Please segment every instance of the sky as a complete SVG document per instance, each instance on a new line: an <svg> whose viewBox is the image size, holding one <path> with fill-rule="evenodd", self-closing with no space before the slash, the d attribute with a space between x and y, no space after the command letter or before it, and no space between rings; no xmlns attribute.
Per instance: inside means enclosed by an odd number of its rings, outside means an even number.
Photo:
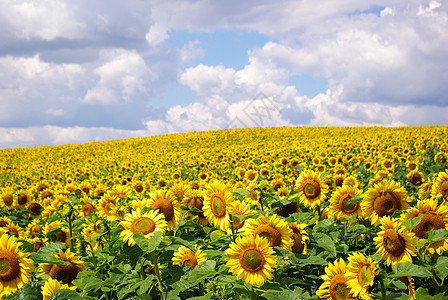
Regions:
<svg viewBox="0 0 448 300"><path fill-rule="evenodd" d="M448 0L320 0L316 1L302 0L195 0L96 0L0 0L0 149L79 143L184 132L260 126L409 126L448 125Z"/></svg>

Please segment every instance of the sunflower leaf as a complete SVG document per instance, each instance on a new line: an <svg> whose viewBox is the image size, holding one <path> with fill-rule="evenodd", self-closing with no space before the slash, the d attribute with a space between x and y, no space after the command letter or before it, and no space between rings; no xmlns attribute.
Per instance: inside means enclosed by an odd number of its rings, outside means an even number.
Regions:
<svg viewBox="0 0 448 300"><path fill-rule="evenodd" d="M61 289L56 291L51 295L50 300L82 300L83 298L76 292L72 290L66 289Z"/></svg>
<svg viewBox="0 0 448 300"><path fill-rule="evenodd" d="M42 263L46 263L53 264L61 266L66 266L70 265L70 263L65 261L62 261L58 259L49 253L43 252L33 252L32 254L31 252L31 257L33 260L35 264Z"/></svg>
<svg viewBox="0 0 448 300"><path fill-rule="evenodd" d="M448 232L446 229L442 228L443 229L433 230L429 231L426 235L426 237L428 241L430 244L447 239L448 239Z"/></svg>
<svg viewBox="0 0 448 300"><path fill-rule="evenodd" d="M411 231L420 223L423 218L423 216L419 216L419 217L412 218L405 221L403 224L406 227Z"/></svg>
<svg viewBox="0 0 448 300"><path fill-rule="evenodd" d="M52 253L56 252L61 248L65 247L65 243L61 242L56 242L49 245L45 246L41 248L36 252L41 253Z"/></svg>
<svg viewBox="0 0 448 300"><path fill-rule="evenodd" d="M188 206L182 205L180 208L185 211L193 212L197 212L201 213L203 212L202 210L192 206Z"/></svg>
<svg viewBox="0 0 448 300"><path fill-rule="evenodd" d="M425 268L411 263L406 262L402 262L394 265L393 268L392 268L395 274L389 275L394 278L411 276L416 277L420 277L427 278L433 275L432 274L431 272Z"/></svg>
<svg viewBox="0 0 448 300"><path fill-rule="evenodd" d="M358 203L362 202L363 198L360 196L355 196L348 200L348 203L351 204Z"/></svg>
<svg viewBox="0 0 448 300"><path fill-rule="evenodd" d="M34 282L27 284L18 290L17 295L17 300L42 300L43 298L41 291L43 284L42 282Z"/></svg>
<svg viewBox="0 0 448 300"><path fill-rule="evenodd" d="M442 256L441 256L437 259L437 263L435 267L435 270L438 277L443 280L447 275L448 277L448 257Z"/></svg>
<svg viewBox="0 0 448 300"><path fill-rule="evenodd" d="M150 239L146 239L143 234L144 233L138 232L136 232L133 236L133 238L137 245L142 249L144 253L149 253L153 252L160 243L162 239L162 232L158 231L154 233L154 234Z"/></svg>
<svg viewBox="0 0 448 300"><path fill-rule="evenodd" d="M238 188L234 191L232 192L237 196L246 196L250 195L250 192L245 189L241 188Z"/></svg>

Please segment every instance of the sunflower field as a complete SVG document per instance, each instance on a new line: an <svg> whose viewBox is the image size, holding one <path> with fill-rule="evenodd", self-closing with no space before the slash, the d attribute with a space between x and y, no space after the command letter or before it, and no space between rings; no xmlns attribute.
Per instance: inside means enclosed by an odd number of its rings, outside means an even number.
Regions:
<svg viewBox="0 0 448 300"><path fill-rule="evenodd" d="M0 150L0 299L165 299L418 299L448 299L448 127L280 127L220 130L67 145Z"/></svg>

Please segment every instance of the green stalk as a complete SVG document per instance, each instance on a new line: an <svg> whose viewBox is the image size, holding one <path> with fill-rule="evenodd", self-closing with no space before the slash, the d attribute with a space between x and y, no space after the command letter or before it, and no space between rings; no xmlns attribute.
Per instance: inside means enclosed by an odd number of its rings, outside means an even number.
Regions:
<svg viewBox="0 0 448 300"><path fill-rule="evenodd" d="M380 278L379 280L381 288L381 296L382 294L381 299L383 300L387 300L386 289L385 287L383 278Z"/></svg>
<svg viewBox="0 0 448 300"><path fill-rule="evenodd" d="M68 218L69 229L70 237L70 249L73 254L74 251L74 246L72 236L73 238L72 223L72 211L70 211Z"/></svg>
<svg viewBox="0 0 448 300"><path fill-rule="evenodd" d="M159 268L158 265L158 255L157 255L154 250L152 253L151 251L151 256L153 260L153 263L155 267L156 276L157 276L158 285L162 300L166 300L166 298L162 283L162 281Z"/></svg>

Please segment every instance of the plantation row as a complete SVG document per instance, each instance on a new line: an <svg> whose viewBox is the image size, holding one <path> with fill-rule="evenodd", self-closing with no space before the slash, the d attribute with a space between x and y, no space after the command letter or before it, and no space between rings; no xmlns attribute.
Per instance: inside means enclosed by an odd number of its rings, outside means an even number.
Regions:
<svg viewBox="0 0 448 300"><path fill-rule="evenodd" d="M0 299L279 299L447 299L448 287L444 282L448 274L448 127L408 127L392 128L370 127L344 128L326 127L233 129L69 145L0 150Z"/></svg>

